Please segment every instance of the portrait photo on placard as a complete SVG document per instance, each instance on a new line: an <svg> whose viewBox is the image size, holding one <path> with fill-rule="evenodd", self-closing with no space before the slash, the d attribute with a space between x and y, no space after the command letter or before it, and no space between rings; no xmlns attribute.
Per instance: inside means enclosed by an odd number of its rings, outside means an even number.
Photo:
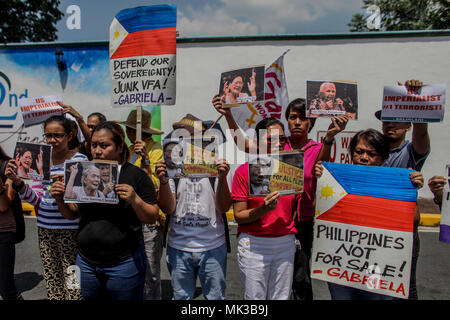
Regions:
<svg viewBox="0 0 450 320"><path fill-rule="evenodd" d="M222 72L220 77L219 96L221 97L224 107L240 106L239 104L264 102L264 93L265 87L264 83L265 75L265 65L258 65L239 69L229 70Z"/></svg>
<svg viewBox="0 0 450 320"><path fill-rule="evenodd" d="M357 84L349 82L329 81L307 81L306 88L307 95L306 116L310 118L319 117L328 117L344 115L355 121L358 117L358 107Z"/></svg>
<svg viewBox="0 0 450 320"><path fill-rule="evenodd" d="M21 142L17 142L15 149L13 158L16 160L17 170L17 175L24 179L50 181L50 163L52 148L50 145L44 144L37 144Z"/></svg>
<svg viewBox="0 0 450 320"><path fill-rule="evenodd" d="M274 168L274 159L269 155L250 155L248 164L249 172L249 195L254 196L264 196L272 192L270 189L270 182L271 178Z"/></svg>
<svg viewBox="0 0 450 320"><path fill-rule="evenodd" d="M66 161L64 164L64 170L65 174L64 178L65 184L65 193L64 198L65 202L77 202L81 203L86 202L109 203L119 203L119 198L115 190L115 187L118 181L119 170L117 162L89 161Z"/></svg>
<svg viewBox="0 0 450 320"><path fill-rule="evenodd" d="M163 155L164 161L166 165L166 176L169 178L178 178L185 177L185 174L183 172L184 161L186 154L186 144L180 139L163 139Z"/></svg>

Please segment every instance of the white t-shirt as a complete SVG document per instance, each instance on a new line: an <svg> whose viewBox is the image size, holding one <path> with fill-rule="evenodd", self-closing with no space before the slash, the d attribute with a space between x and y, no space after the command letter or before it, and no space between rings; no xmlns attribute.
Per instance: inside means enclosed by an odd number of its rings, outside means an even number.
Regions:
<svg viewBox="0 0 450 320"><path fill-rule="evenodd" d="M199 252L208 251L219 247L225 243L225 238L224 223L222 217L222 212L215 211L215 192L218 182L218 178L180 178L177 186L172 178L169 181L172 192L176 194L177 202L177 207L170 220L170 229L168 237L168 245L179 250L191 252ZM229 189L231 190L231 174L228 174L227 179Z"/></svg>

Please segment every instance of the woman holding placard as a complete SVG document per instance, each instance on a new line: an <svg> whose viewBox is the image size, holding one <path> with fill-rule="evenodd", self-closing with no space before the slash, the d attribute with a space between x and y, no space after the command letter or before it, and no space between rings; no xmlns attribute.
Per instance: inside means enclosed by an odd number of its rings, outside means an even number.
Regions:
<svg viewBox="0 0 450 320"><path fill-rule="evenodd" d="M241 278L245 288L244 299L249 300L286 300L290 299L294 266L293 268L295 249L295 236L296 230L293 215L296 208L297 200L295 195L280 196L279 191L272 192L265 197L257 197L249 196L249 176L248 163L244 163L236 170L233 180L232 190L233 206L235 219L238 224L238 261ZM282 151L285 145L284 126L280 121L274 118L266 118L258 123L256 127L256 133L258 145L267 150L268 153Z"/></svg>
<svg viewBox="0 0 450 320"><path fill-rule="evenodd" d="M94 159L116 161L121 165L119 180L115 188L120 200L118 204L89 203L64 203L65 186L63 182L57 181L53 183L51 191L63 215L69 219L80 219L78 234L78 249L77 264L81 272L81 289L84 300L108 299L121 300L142 300L145 280L146 262L142 231L142 223L155 223L159 209L157 205L155 188L151 180L144 171L128 162L130 154L125 141L125 134L120 125L113 122L105 122L94 128L92 138L91 151Z"/></svg>
<svg viewBox="0 0 450 320"><path fill-rule="evenodd" d="M32 187L24 182L18 175L18 164L16 160L10 160L5 173L13 180L12 188L19 192L21 199L37 207L37 222L40 252L43 266L43 271L46 284L48 300L81 300L81 293L77 286L68 285L71 278L70 267L75 264L77 247L76 236L78 225L78 220L73 221L65 219L59 211L56 203L49 191L50 181L45 181ZM46 143L52 146L51 166L50 173L53 180L62 179L64 172L64 160L87 160L86 156L76 152L75 148L80 144L73 130L75 123L63 116L52 116L44 122L44 136Z"/></svg>

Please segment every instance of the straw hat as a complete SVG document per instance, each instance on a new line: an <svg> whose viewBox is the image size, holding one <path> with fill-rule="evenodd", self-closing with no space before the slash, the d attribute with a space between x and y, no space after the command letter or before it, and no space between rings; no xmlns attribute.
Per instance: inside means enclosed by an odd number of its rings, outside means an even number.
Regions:
<svg viewBox="0 0 450 320"><path fill-rule="evenodd" d="M142 126L142 132L150 134L154 134L159 135L163 134L164 132L158 129L154 128L151 127L151 117L152 119L151 113L145 110L142 110L142 116L141 120ZM117 123L136 130L136 119L137 113L136 109L130 112L128 116L126 121L114 121Z"/></svg>
<svg viewBox="0 0 450 320"><path fill-rule="evenodd" d="M206 128L202 120L196 117L191 114L186 114L180 121L173 123L172 127L173 127L174 130L179 129L186 129L192 135L194 135L194 131L196 133L202 133Z"/></svg>

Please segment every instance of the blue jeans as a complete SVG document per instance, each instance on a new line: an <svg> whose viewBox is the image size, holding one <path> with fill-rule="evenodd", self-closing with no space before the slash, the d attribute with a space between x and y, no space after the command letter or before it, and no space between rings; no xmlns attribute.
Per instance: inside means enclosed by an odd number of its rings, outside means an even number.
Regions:
<svg viewBox="0 0 450 320"><path fill-rule="evenodd" d="M225 292L226 284L225 278L226 274L227 251L225 243L222 246L205 252L189 252L180 250L167 246L167 254L166 252L167 265L172 278L173 296L173 300L189 300L193 298L195 292L197 275L199 277L205 299L210 300L226 300Z"/></svg>
<svg viewBox="0 0 450 320"><path fill-rule="evenodd" d="M328 281L328 285L332 300L397 300L397 298L391 296L379 294L346 286L335 284Z"/></svg>
<svg viewBox="0 0 450 320"><path fill-rule="evenodd" d="M146 257L143 243L132 257L121 262L116 265L109 267L99 267L92 265L87 262L79 255L77 255L77 265L80 269L81 275L80 283L81 287L81 292L84 300L110 299L117 300L143 300L144 287L145 283L146 265Z"/></svg>

